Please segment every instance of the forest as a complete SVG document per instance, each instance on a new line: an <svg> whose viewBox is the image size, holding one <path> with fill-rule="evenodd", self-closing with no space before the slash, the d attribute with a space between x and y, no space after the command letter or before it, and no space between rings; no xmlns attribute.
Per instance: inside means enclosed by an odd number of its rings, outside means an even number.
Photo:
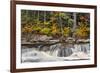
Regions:
<svg viewBox="0 0 100 73"><path fill-rule="evenodd" d="M82 13L72 12L68 12L52 11L47 11L31 10L21 10L21 39L23 43L23 41L25 42L29 42L33 43L37 41L44 41L57 40L61 42L61 41L65 42L66 40L70 40L70 39L74 41L81 40L79 39L85 40L90 38L90 14L88 13Z"/></svg>
<svg viewBox="0 0 100 73"><path fill-rule="evenodd" d="M21 62L44 62L51 61L49 62L56 61L66 61L83 60L89 60L90 58L90 14L88 13L69 12L55 11L48 11L30 10L21 10L21 54L22 52Z"/></svg>

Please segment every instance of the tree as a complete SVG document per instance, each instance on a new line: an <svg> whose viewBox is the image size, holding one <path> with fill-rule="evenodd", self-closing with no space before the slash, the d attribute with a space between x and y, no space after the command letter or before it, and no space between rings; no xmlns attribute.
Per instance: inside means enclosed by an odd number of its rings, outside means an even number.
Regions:
<svg viewBox="0 0 100 73"><path fill-rule="evenodd" d="M26 24L22 29L21 32L22 30L22 35L25 35L26 39L26 41L29 41L32 34L33 29L32 29L31 25Z"/></svg>
<svg viewBox="0 0 100 73"><path fill-rule="evenodd" d="M40 33L42 33L42 34L50 36L51 34L51 29L49 28L44 28L42 29L41 29Z"/></svg>
<svg viewBox="0 0 100 73"><path fill-rule="evenodd" d="M84 39L89 38L90 30L89 26L88 28L87 25L83 24L81 24L75 31L75 33L74 33L77 38L79 38Z"/></svg>
<svg viewBox="0 0 100 73"><path fill-rule="evenodd" d="M65 38L70 36L71 32L71 28L69 27L64 27L63 34L63 35Z"/></svg>
<svg viewBox="0 0 100 73"><path fill-rule="evenodd" d="M22 35L28 36L30 39L31 35L35 35L34 36L37 34L38 35L44 35L51 36L55 38L61 38L63 41L63 39L67 39L69 37L75 37L72 35L74 35L78 38L89 38L90 31L89 27L90 29L90 14L86 13L82 13L68 12L52 11L45 11L33 10L35 11L31 10L22 10L21 13L21 25Z"/></svg>

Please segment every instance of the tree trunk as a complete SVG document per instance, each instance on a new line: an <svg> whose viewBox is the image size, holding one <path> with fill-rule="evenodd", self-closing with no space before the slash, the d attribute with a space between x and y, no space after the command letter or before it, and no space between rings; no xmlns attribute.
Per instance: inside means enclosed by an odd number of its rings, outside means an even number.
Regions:
<svg viewBox="0 0 100 73"><path fill-rule="evenodd" d="M76 12L73 13L74 20L73 31L75 30L77 25L76 24L76 18L77 20L76 16Z"/></svg>
<svg viewBox="0 0 100 73"><path fill-rule="evenodd" d="M37 24L38 24L39 18L39 10L38 12L37 20Z"/></svg>
<svg viewBox="0 0 100 73"><path fill-rule="evenodd" d="M46 21L46 11L44 11L44 25Z"/></svg>
<svg viewBox="0 0 100 73"><path fill-rule="evenodd" d="M63 34L63 30L62 23L62 19L60 15L60 12L59 15L59 20L60 26L61 30L60 28L61 32L61 37L60 41L63 41L63 37L64 39Z"/></svg>

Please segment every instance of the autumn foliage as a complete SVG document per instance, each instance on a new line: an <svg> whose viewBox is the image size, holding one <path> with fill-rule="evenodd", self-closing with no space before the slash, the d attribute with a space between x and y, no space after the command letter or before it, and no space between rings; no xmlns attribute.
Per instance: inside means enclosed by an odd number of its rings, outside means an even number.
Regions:
<svg viewBox="0 0 100 73"><path fill-rule="evenodd" d="M90 27L89 14L87 13L76 13L76 19L76 23L74 23L74 19L75 17L74 17L72 12L60 12L54 11L56 12L50 11L36 11L28 10L30 11L26 10L22 10L21 15L21 27L22 35L26 35L24 36L31 35L27 38L30 38L32 34L44 35L51 36L55 38L55 37L58 38L62 36L65 38L71 37L75 38L84 39L89 38L90 34L89 36L90 32ZM77 25L76 26L74 30L73 28L75 25L74 24L75 24ZM76 37L73 37L74 36Z"/></svg>

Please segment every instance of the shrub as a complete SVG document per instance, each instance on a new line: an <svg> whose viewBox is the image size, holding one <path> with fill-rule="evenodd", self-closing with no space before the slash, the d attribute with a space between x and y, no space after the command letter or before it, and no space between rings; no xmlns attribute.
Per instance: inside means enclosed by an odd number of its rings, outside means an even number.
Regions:
<svg viewBox="0 0 100 73"><path fill-rule="evenodd" d="M75 32L75 36L78 38L80 38L84 39L88 37L89 37L90 30L88 26L87 28L87 25L82 24L77 28L76 28Z"/></svg>

